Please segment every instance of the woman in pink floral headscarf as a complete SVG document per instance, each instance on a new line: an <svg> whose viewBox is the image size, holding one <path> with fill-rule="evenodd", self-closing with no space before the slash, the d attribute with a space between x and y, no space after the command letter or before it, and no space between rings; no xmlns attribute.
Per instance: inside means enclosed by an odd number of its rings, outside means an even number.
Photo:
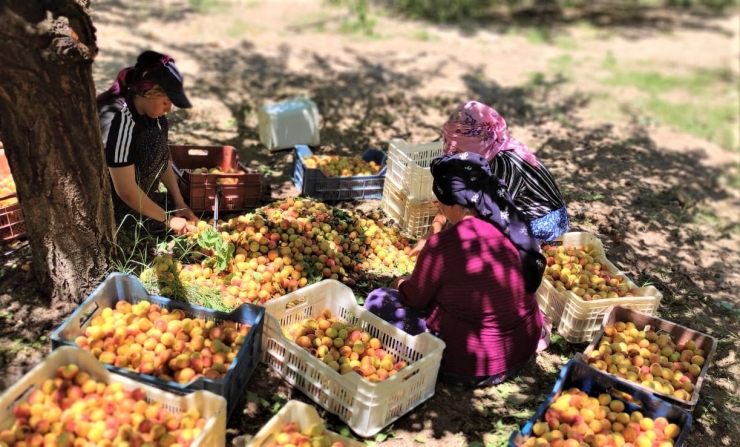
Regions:
<svg viewBox="0 0 740 447"><path fill-rule="evenodd" d="M457 107L443 126L444 147L446 153L472 152L484 155L489 162L493 174L505 182L515 204L528 220L533 235L541 242L552 241L569 230L569 222L565 202L551 174L535 155L529 151L525 144L511 136L504 118L491 107L477 101L468 101ZM428 234L423 237L414 249L414 253L420 251L429 236L441 230L446 221L443 216L437 215Z"/></svg>

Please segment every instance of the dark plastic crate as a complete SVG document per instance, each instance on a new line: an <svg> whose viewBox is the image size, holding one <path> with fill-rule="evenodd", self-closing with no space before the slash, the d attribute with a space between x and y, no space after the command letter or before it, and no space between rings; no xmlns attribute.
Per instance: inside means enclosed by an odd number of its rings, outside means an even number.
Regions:
<svg viewBox="0 0 740 447"><path fill-rule="evenodd" d="M89 321L107 307L114 307L117 301L124 300L132 304L145 300L169 310L180 309L190 318L197 317L218 323L225 321L235 321L237 325L248 324L252 328L223 379L215 380L201 376L186 384L168 381L127 369L110 365L104 366L112 372L180 395L199 390L207 390L223 397L227 400L228 418L232 414L261 358L262 352L262 335L266 308L250 304L243 304L230 313L221 312L162 297L149 295L138 279L134 276L120 273L111 273L51 336L52 350L62 346L77 346L74 341L77 336L84 335L84 330Z"/></svg>
<svg viewBox="0 0 740 447"><path fill-rule="evenodd" d="M248 169L238 160L238 154L235 148L231 146L204 146L170 145L170 155L183 197L194 212L199 213L203 212L212 213L216 210L216 201L218 197L218 211L240 211L260 206L261 190L261 174ZM210 169L218 167L223 173L208 173L194 174L193 170L205 167ZM236 179L237 183L227 184L218 182L225 179ZM230 169L239 169L243 173L225 173Z"/></svg>
<svg viewBox="0 0 740 447"><path fill-rule="evenodd" d="M297 188L301 189L301 195L327 201L375 199L381 199L386 175L386 153L376 149L368 149L362 156L363 160L367 162L373 161L383 166L381 170L377 175L345 177L327 177L319 168L308 168L303 161L303 157L309 157L313 154L310 148L304 145L296 145L294 149L294 167L292 179Z"/></svg>
<svg viewBox="0 0 740 447"><path fill-rule="evenodd" d="M646 417L652 418L665 417L669 423L674 423L681 427L681 431L675 441L674 447L681 447L688 437L693 419L690 413L678 406L659 399L652 394L623 381L618 380L613 376L597 370L584 363L581 354L577 354L562 369L559 377L550 394L540 406L533 417L524 425L521 431L514 431L509 438L509 447L518 447L529 437L533 435L532 430L535 423L544 420L544 415L550 404L560 396L562 392L575 386L592 397L605 393L612 395L614 400L614 389L619 394L629 395L630 399L618 399L625 403L625 412L630 414L638 410Z"/></svg>
<svg viewBox="0 0 740 447"><path fill-rule="evenodd" d="M610 306L605 313L600 330L595 335L594 339L585 350L583 354L586 360L590 352L598 348L598 344L604 334L605 326L621 321L625 322L632 321L640 331L648 324L657 331L668 333L673 341L677 344L684 343L689 340L693 340L705 353L705 362L698 377L690 400L683 400L616 376L615 379L624 381L640 387L662 399L675 404L689 411L693 411L698 401L700 389L717 348L717 339L713 337L678 324L622 306Z"/></svg>

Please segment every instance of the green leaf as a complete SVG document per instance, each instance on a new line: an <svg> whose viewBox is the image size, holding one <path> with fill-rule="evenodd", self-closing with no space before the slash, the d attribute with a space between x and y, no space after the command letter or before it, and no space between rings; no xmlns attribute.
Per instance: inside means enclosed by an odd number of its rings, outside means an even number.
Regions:
<svg viewBox="0 0 740 447"><path fill-rule="evenodd" d="M218 231L210 226L206 226L198 235L198 243L201 247L213 250L215 255L215 262L213 263L214 271L218 273L227 269L229 261L232 259L235 248L234 244L226 242Z"/></svg>
<svg viewBox="0 0 740 447"><path fill-rule="evenodd" d="M526 411L522 411L515 413L511 414L514 418L521 419L527 419L531 418L534 414L534 410L524 410Z"/></svg>
<svg viewBox="0 0 740 447"><path fill-rule="evenodd" d="M386 434L382 433L378 433L374 438L376 442L383 442L388 437Z"/></svg>
<svg viewBox="0 0 740 447"><path fill-rule="evenodd" d="M423 434L419 433L413 440L415 442L424 444L426 441L426 440Z"/></svg>
<svg viewBox="0 0 740 447"><path fill-rule="evenodd" d="M283 404L280 402L274 402L270 410L272 414L274 414L278 412L281 408Z"/></svg>

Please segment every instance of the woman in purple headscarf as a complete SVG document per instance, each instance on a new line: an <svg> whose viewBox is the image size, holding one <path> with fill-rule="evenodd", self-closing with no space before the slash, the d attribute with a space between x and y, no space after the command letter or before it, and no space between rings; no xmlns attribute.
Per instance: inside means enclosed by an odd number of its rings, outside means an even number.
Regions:
<svg viewBox="0 0 740 447"><path fill-rule="evenodd" d="M541 281L545 263L536 239L531 235L527 222L516 208L504 184L491 173L487 160L481 155L466 152L444 155L432 161L433 189L441 211L451 224L449 228L431 236L420 253L411 277L396 279L392 288L376 289L368 297L364 306L375 314L413 335L427 330L440 337L446 344L439 378L457 383L480 386L499 383L509 377L535 354L543 334L543 318L534 295Z"/></svg>
<svg viewBox="0 0 740 447"><path fill-rule="evenodd" d="M569 221L565 203L552 175L536 156L530 152L525 144L511 136L504 118L492 108L477 101L469 101L456 108L443 126L444 148L446 153L471 152L482 155L489 161L492 173L504 181L517 207L529 222L533 235L541 242L553 241L569 230ZM430 235L442 228L446 220L439 214L433 223L429 233L423 237L411 253L419 252Z"/></svg>
<svg viewBox="0 0 740 447"><path fill-rule="evenodd" d="M171 165L168 141L168 122L166 116L174 106L188 109L191 105L183 90L183 78L170 56L152 51L144 51L138 58L135 66L121 70L111 87L96 98L107 163L114 192L113 201L116 220L129 226L139 220L151 219L149 227L153 230L164 230L167 226L179 234L188 230L188 221L194 222L198 219L185 203L180 191L176 176ZM172 201L168 206L166 198L157 193L160 181L165 184ZM125 219L131 215L136 219Z"/></svg>

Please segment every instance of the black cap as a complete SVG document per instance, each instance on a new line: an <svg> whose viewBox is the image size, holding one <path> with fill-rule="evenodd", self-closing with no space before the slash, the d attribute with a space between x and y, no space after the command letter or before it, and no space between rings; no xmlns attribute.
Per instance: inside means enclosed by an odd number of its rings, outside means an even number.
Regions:
<svg viewBox="0 0 740 447"><path fill-rule="evenodd" d="M172 59L167 56L166 62L156 69L145 74L144 78L153 82L161 87L165 92L172 103L179 108L191 108L192 106L183 89L183 77Z"/></svg>

